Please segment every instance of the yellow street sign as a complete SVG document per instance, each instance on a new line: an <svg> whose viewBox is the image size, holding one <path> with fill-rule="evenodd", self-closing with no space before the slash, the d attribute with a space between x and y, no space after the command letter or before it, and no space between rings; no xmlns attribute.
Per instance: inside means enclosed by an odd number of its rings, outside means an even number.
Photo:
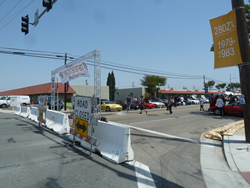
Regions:
<svg viewBox="0 0 250 188"><path fill-rule="evenodd" d="M39 110L39 120L43 120L43 113L44 111L40 109Z"/></svg>
<svg viewBox="0 0 250 188"><path fill-rule="evenodd" d="M88 137L88 121L77 118L75 120L75 132L76 132L81 135L85 137Z"/></svg>
<svg viewBox="0 0 250 188"><path fill-rule="evenodd" d="M210 20L210 23L212 31L214 44L214 68L226 67L231 66L237 65L242 63L242 61L238 40L237 25L236 20L236 16L235 9L234 9L227 14Z"/></svg>

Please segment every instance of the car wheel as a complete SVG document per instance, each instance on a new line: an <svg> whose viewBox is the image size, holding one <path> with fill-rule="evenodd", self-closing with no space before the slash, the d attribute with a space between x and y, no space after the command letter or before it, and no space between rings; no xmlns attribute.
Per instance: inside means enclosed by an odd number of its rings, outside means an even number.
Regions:
<svg viewBox="0 0 250 188"><path fill-rule="evenodd" d="M106 111L110 112L108 111L111 111L109 106L108 108L107 106Z"/></svg>
<svg viewBox="0 0 250 188"><path fill-rule="evenodd" d="M215 110L214 108L214 114L219 115L220 115L220 111L217 107Z"/></svg>
<svg viewBox="0 0 250 188"><path fill-rule="evenodd" d="M2 108L6 108L8 106L6 104L2 104Z"/></svg>

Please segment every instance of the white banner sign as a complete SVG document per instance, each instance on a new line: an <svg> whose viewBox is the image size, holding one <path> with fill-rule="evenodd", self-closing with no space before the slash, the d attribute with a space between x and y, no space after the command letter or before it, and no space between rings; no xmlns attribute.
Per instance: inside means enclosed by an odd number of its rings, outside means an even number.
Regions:
<svg viewBox="0 0 250 188"><path fill-rule="evenodd" d="M59 71L58 72L59 75L61 79L62 83L65 83L76 78L81 77L90 77L87 66L85 60L84 60L82 61L81 61L69 67L67 67Z"/></svg>

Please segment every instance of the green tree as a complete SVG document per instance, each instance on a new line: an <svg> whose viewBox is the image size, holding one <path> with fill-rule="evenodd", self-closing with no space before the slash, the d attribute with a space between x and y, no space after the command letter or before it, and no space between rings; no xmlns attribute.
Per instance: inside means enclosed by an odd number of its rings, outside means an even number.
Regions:
<svg viewBox="0 0 250 188"><path fill-rule="evenodd" d="M250 36L250 5L249 4L245 4L245 10L247 23L249 38ZM249 0L248 2L250 2Z"/></svg>
<svg viewBox="0 0 250 188"><path fill-rule="evenodd" d="M111 75L109 72L107 80L107 86L109 86L109 99L112 101L114 101L116 89L115 88L116 81L115 83L115 77L113 71L112 71Z"/></svg>
<svg viewBox="0 0 250 188"><path fill-rule="evenodd" d="M166 84L166 80L168 80L164 77L157 76L153 75L145 75L141 81L141 85L143 86L147 86L148 89L147 89L150 94L155 96L156 99L158 93L160 89L160 86L165 86Z"/></svg>
<svg viewBox="0 0 250 188"><path fill-rule="evenodd" d="M227 84L225 83L221 83L223 84L218 84L215 86L218 90L222 89L223 90Z"/></svg>
<svg viewBox="0 0 250 188"><path fill-rule="evenodd" d="M209 82L205 83L205 87L209 87L207 88L212 89L215 84L216 83L212 80L213 81L207 81Z"/></svg>
<svg viewBox="0 0 250 188"><path fill-rule="evenodd" d="M226 86L226 91L233 91L240 90L241 86L241 84L237 82L236 83L232 83L228 84L227 88Z"/></svg>
<svg viewBox="0 0 250 188"><path fill-rule="evenodd" d="M237 82L235 84L235 89L237 90L241 90L241 84Z"/></svg>

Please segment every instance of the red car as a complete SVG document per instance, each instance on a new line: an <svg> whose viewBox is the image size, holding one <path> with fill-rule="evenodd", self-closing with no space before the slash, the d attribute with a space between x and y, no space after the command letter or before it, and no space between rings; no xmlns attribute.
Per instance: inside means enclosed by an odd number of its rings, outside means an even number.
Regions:
<svg viewBox="0 0 250 188"><path fill-rule="evenodd" d="M151 109L156 107L156 105L151 103L148 103L144 102L145 109L146 108L150 108ZM139 102L134 100L134 98L132 98L132 103L137 104L140 106L142 104Z"/></svg>
<svg viewBox="0 0 250 188"><path fill-rule="evenodd" d="M229 105L224 106L224 114L240 115L243 116L243 104L239 101L237 101L231 104L227 104ZM220 112L217 106L211 106L211 111L218 115L220 114Z"/></svg>

